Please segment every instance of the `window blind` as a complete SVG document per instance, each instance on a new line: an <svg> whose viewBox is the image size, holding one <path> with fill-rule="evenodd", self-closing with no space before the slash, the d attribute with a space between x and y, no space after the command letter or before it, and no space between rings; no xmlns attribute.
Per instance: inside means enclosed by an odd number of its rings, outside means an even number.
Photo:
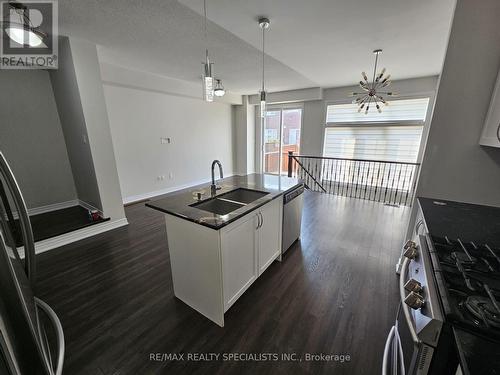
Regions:
<svg viewBox="0 0 500 375"><path fill-rule="evenodd" d="M367 115L364 111L358 112L358 106L352 103L346 104L332 104L327 106L326 120L327 124L350 123L358 123L397 122L406 121L419 122L424 123L426 116L429 102L429 98L420 98L416 99L405 99L389 101L389 106L382 105L382 113L378 113L373 104Z"/></svg>
<svg viewBox="0 0 500 375"><path fill-rule="evenodd" d="M325 130L325 136L323 153L325 157L332 157L350 159L361 159L404 162L408 162L412 163L417 161L423 127L406 125L398 126L366 126L359 125L346 127L342 126L328 127Z"/></svg>

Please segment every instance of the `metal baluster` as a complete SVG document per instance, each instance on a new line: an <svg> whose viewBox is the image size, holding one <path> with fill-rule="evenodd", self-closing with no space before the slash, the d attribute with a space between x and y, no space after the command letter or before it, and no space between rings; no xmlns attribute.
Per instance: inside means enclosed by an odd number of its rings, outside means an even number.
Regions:
<svg viewBox="0 0 500 375"><path fill-rule="evenodd" d="M380 183L379 176L380 178L380 163L376 162L374 164L376 165L377 169L375 181L375 185L373 201L377 199L377 195L378 187ZM375 173L374 174L375 176Z"/></svg>
<svg viewBox="0 0 500 375"><path fill-rule="evenodd" d="M343 197L345 190L345 184L346 176L345 178L347 171L347 160L342 160L342 176L340 188L342 189L342 194L341 194Z"/></svg>
<svg viewBox="0 0 500 375"><path fill-rule="evenodd" d="M360 164L356 161L354 163L354 170L352 175L352 179L354 198L356 198L356 194L358 193L358 184L359 172L359 168ZM356 174L356 170L357 168L357 172Z"/></svg>
<svg viewBox="0 0 500 375"><path fill-rule="evenodd" d="M400 196L399 203L397 204L401 205L402 201L402 197L403 197L406 184L407 174L408 164L405 164L404 175L404 177L402 183L402 188Z"/></svg>
<svg viewBox="0 0 500 375"><path fill-rule="evenodd" d="M382 171L380 183L379 195L378 196L378 202L382 201L381 200L381 197L383 189L383 184L385 173L385 168L386 164L384 163L380 163L381 167L379 166L379 172L382 166Z"/></svg>
<svg viewBox="0 0 500 375"><path fill-rule="evenodd" d="M391 166L389 163L388 170L388 176L386 180L386 188L384 193L384 197L383 199L384 203L386 203L386 199L389 186L389 184L391 173Z"/></svg>
<svg viewBox="0 0 500 375"><path fill-rule="evenodd" d="M402 169L402 168L401 164L397 164L398 174L396 185L396 190L394 196L394 204L397 204L397 196L399 188L401 175Z"/></svg>
<svg viewBox="0 0 500 375"><path fill-rule="evenodd" d="M330 194L333 194L332 189L333 171L333 161L335 161L331 159L328 161L327 172L328 174L329 172L329 177L330 177L328 190Z"/></svg>
<svg viewBox="0 0 500 375"><path fill-rule="evenodd" d="M324 181L328 181L325 177L325 164L329 161L327 160L321 160L321 171L322 169L321 178L321 185L323 185Z"/></svg>
<svg viewBox="0 0 500 375"><path fill-rule="evenodd" d="M314 191L314 187L311 186L309 182L310 178L309 179L309 174L306 174L306 178L307 184L311 189L313 191ZM307 159L307 170L310 171L310 161L311 160Z"/></svg>
<svg viewBox="0 0 500 375"><path fill-rule="evenodd" d="M320 178L318 170L318 161L316 160L314 160L315 172L314 171L313 175L316 179L318 182L320 179Z"/></svg>
<svg viewBox="0 0 500 375"><path fill-rule="evenodd" d="M372 200L371 196L373 188L374 171L375 170L372 170L371 176L370 189L369 200ZM375 168L375 162L373 162L374 167L373 169ZM372 164L371 162L370 164Z"/></svg>
<svg viewBox="0 0 500 375"><path fill-rule="evenodd" d="M408 198L410 194L411 186L411 182L413 174L414 168L414 166L412 166L412 168L410 170L410 176L408 182L408 186L405 198L405 205L408 205Z"/></svg>
<svg viewBox="0 0 500 375"><path fill-rule="evenodd" d="M338 194L338 190L336 191L335 192L335 187L337 182L338 168L338 160L334 159L336 160L332 160L332 167L334 171L334 177L333 188L333 192L334 194Z"/></svg>
<svg viewBox="0 0 500 375"><path fill-rule="evenodd" d="M393 176L391 193L390 200L390 204L395 204L395 202L392 196L393 195L392 192L397 192L397 185L395 185L398 168L398 164L394 164L394 171ZM395 196L394 197L395 199Z"/></svg>
<svg viewBox="0 0 500 375"><path fill-rule="evenodd" d="M338 195L342 195L342 190L343 186L342 183L344 170L343 165L344 167L344 161L340 159L341 160L337 160L338 171L337 174L338 175L337 182L337 193Z"/></svg>
<svg viewBox="0 0 500 375"><path fill-rule="evenodd" d="M356 183L356 192L355 197L358 198L359 198L358 193L359 191L359 195L361 193L362 183L363 172L362 171L362 162L357 162L358 166L357 180Z"/></svg>
<svg viewBox="0 0 500 375"><path fill-rule="evenodd" d="M350 177L351 181L349 185L348 186L350 189L349 197L350 196L351 198L354 190L354 179L356 167L356 165L355 161L351 161L350 164L350 169L352 172L352 173L350 172Z"/></svg>
<svg viewBox="0 0 500 375"><path fill-rule="evenodd" d="M365 162L365 191L363 199L367 199L366 198L368 192L369 178L370 166L370 162Z"/></svg>
<svg viewBox="0 0 500 375"><path fill-rule="evenodd" d="M365 163L363 162L359 162L360 166L360 170L359 185L359 197L361 200L363 186L364 176Z"/></svg>
<svg viewBox="0 0 500 375"><path fill-rule="evenodd" d="M418 176L419 165L415 165L414 169L414 173L413 184L411 196L410 205L411 206L413 202L415 193L416 193L416 186L417 180L416 176Z"/></svg>
<svg viewBox="0 0 500 375"><path fill-rule="evenodd" d="M370 162L365 162L365 169L366 173L365 178L365 190L364 194L363 199L366 199L367 191L368 193L368 184L370 168Z"/></svg>

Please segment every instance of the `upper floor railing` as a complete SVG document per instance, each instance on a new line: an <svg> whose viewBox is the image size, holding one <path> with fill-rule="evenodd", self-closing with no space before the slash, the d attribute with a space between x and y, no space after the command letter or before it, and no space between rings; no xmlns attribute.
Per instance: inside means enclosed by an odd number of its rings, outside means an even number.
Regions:
<svg viewBox="0 0 500 375"><path fill-rule="evenodd" d="M288 176L301 178L310 189L314 191L381 202L386 204L411 206L414 199L420 163L412 163L376 160L338 158L314 156L296 155L292 152L288 152Z"/></svg>

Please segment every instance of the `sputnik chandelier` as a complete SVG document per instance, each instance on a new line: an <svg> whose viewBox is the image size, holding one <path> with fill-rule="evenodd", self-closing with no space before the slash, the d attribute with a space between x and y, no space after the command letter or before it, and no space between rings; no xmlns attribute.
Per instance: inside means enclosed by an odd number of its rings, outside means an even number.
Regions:
<svg viewBox="0 0 500 375"><path fill-rule="evenodd" d="M396 92L380 91L380 90L390 85L390 75L384 76L386 69L384 68L377 74L377 66L379 54L382 52L382 49L377 49L372 52L375 54L375 62L372 81L369 83L366 73L362 71L362 76L363 80L359 81L359 85L363 91L361 92L353 92L349 95L355 98L352 103L358 105L358 112L360 112L364 109L366 115L371 107L375 106L380 114L382 111L380 103L387 105L389 104L383 96L396 96Z"/></svg>

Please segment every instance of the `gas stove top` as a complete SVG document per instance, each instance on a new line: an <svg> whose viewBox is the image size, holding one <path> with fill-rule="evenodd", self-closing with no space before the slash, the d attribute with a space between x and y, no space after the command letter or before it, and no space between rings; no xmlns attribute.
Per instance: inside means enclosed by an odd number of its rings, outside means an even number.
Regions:
<svg viewBox="0 0 500 375"><path fill-rule="evenodd" d="M431 257L447 321L451 322L488 337L494 336L500 340L500 250L487 244L477 244L473 242L465 242L458 238L452 239L446 237L432 237L433 247Z"/></svg>
<svg viewBox="0 0 500 375"><path fill-rule="evenodd" d="M427 260L425 283L421 281L423 288L421 296L424 304L440 311L443 325L433 361L448 363L458 356L462 373L469 375L496 375L500 374L500 296L500 207L487 206L418 197L419 207L416 224L413 228L423 255L428 254L427 258L423 256L411 261L417 266ZM452 347L456 350L456 354L449 355L439 354L440 349ZM414 314L426 312L422 308Z"/></svg>

